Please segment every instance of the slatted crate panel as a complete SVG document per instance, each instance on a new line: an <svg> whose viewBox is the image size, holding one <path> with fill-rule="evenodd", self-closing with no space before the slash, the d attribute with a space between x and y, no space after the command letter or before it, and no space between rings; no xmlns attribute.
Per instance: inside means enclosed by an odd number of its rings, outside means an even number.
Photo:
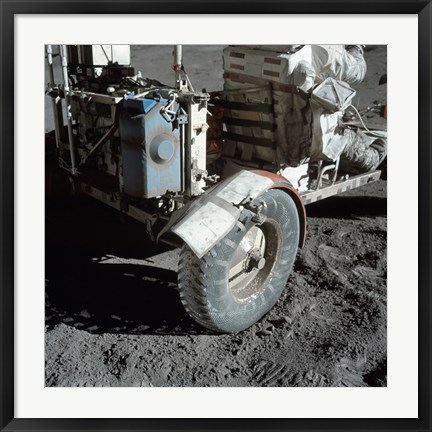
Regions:
<svg viewBox="0 0 432 432"><path fill-rule="evenodd" d="M225 116L235 121L236 119L240 121L244 120L250 122L257 122L256 126L249 127L226 123L228 130L238 134L243 134L252 137L266 138L274 141L274 117L272 113L261 112L257 111L248 111L232 109L227 109ZM229 102L233 102L259 104L263 103L267 105L272 105L272 94L271 90L267 88L262 90L250 91L244 93L240 92L227 93L226 98ZM236 83L232 88L237 90L246 89L251 89L250 84L244 83L242 84ZM231 86L229 80L227 79L225 89L228 90ZM262 123L263 127L258 123Z"/></svg>
<svg viewBox="0 0 432 432"><path fill-rule="evenodd" d="M228 90L224 97L228 102L232 102L244 105L252 106L251 110L228 108L225 109L225 121L228 137L225 154L233 157L236 147L241 153L242 160L251 160L256 154L255 148L262 146L266 148L267 159L269 158L273 159L273 153L276 139L275 134L275 123L272 111L273 107L272 100L272 92L269 86L254 87L247 83L231 83L230 80L225 80L225 90ZM231 88L236 91L230 92ZM270 112L262 112L266 110Z"/></svg>
<svg viewBox="0 0 432 432"><path fill-rule="evenodd" d="M291 62L279 53L271 51L251 49L243 47L227 47L224 51L224 88L227 92L225 96L229 101L257 103L270 103L272 107L272 113L253 113L231 110L228 116L239 119L260 121L264 124L273 123L272 130L257 126L247 127L227 124L227 131L249 137L271 139L277 148L277 154L267 146L230 142L227 151L231 156L236 146L242 148L245 157L255 157L273 162L277 159L291 166L296 166L301 163L309 156L311 140L311 116L308 98L296 87L289 82L291 78L288 73L293 67L296 54L290 56ZM309 54L307 50L301 53L301 58L306 58ZM253 92L247 91L254 87L262 89Z"/></svg>
<svg viewBox="0 0 432 432"><path fill-rule="evenodd" d="M298 61L304 59L311 62L311 52L310 47L306 47L298 52L284 57L283 53L267 50L250 48L238 46L226 47L223 54L224 66L224 71L247 75L253 77L280 83L290 84L290 75L294 66L298 63Z"/></svg>
<svg viewBox="0 0 432 432"><path fill-rule="evenodd" d="M295 94L278 91L261 90L253 93L226 93L226 99L233 102L266 103L271 103L273 113L249 112L238 110L227 110L226 116L235 119L261 122L267 126L272 125L270 130L259 126L253 127L238 126L230 124L226 124L228 132L245 136L268 139L275 142L282 160L286 160L289 165L295 166L307 157L309 153L311 137L310 122L310 112L308 102ZM252 154L259 158L272 162L276 159L274 153L264 146L257 145L254 151L249 149L248 155ZM250 89L251 84L234 82L225 79L225 90L232 89L242 90ZM238 144L230 142L228 146L228 154L233 156L233 149ZM241 148L245 148L243 144L239 144Z"/></svg>

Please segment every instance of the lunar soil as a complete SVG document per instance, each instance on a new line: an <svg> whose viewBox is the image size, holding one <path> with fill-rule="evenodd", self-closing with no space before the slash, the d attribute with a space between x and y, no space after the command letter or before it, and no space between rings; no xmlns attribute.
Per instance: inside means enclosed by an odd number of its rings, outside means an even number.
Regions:
<svg viewBox="0 0 432 432"><path fill-rule="evenodd" d="M90 198L82 197L46 199L45 385L49 387L81 386L196 387L222 386L237 387L297 386L346 387L387 386L387 180L380 181L307 206L307 238L304 248L299 250L295 265L284 292L274 308L255 325L238 334L217 334L203 328L191 320L182 308L177 291L177 268L178 250L156 246L146 239L144 227L139 223ZM213 90L222 89L222 46L184 46L185 66L195 88ZM378 85L381 76L386 73L386 47L372 45L365 54L368 65L368 76L357 89L356 105L363 108L377 102L386 103L386 84ZM132 48L132 64L146 76L171 84L171 47L142 46ZM370 113L368 120L377 123L383 122L378 114ZM49 114L50 105L47 99L46 130L51 129Z"/></svg>

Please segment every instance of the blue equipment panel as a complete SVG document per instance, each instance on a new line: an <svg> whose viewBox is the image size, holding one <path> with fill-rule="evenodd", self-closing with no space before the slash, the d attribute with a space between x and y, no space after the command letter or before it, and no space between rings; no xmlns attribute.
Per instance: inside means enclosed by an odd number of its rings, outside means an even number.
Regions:
<svg viewBox="0 0 432 432"><path fill-rule="evenodd" d="M160 109L167 104L168 100L142 99L125 99L120 116L120 131L123 166L124 188L126 194L135 197L151 198L162 195L168 191L177 192L181 190L181 153L179 128L173 130L173 124L166 121L160 113ZM178 108L177 104L174 109Z"/></svg>

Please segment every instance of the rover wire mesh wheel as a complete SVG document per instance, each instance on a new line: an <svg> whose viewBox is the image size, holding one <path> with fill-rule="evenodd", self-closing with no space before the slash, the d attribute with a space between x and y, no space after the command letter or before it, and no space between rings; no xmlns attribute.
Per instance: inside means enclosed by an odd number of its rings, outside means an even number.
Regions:
<svg viewBox="0 0 432 432"><path fill-rule="evenodd" d="M249 210L243 210L239 220L232 230L202 258L198 259L188 246L184 245L181 251L179 265L178 282L181 301L189 315L197 322L207 328L221 332L236 332L246 329L257 321L273 307L285 287L294 262L299 242L300 225L296 205L288 194L283 191L274 189L266 192L256 199L253 204L262 205L263 223L253 222Z"/></svg>

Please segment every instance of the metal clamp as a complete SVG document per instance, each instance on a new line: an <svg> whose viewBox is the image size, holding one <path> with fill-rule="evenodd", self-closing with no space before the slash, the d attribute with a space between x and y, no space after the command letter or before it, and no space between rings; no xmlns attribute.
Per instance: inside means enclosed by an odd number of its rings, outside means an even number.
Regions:
<svg viewBox="0 0 432 432"><path fill-rule="evenodd" d="M175 101L174 97L165 107L161 107L160 112L160 113L165 120L169 123L171 123L175 121L177 116L177 111L174 111L173 109Z"/></svg>
<svg viewBox="0 0 432 432"><path fill-rule="evenodd" d="M267 207L266 203L264 201L260 201L258 205L253 203L253 202L250 198L243 201L244 203L244 208L248 210L253 216L249 219L253 222L259 225L262 225L265 221L267 217L265 213L264 213Z"/></svg>

